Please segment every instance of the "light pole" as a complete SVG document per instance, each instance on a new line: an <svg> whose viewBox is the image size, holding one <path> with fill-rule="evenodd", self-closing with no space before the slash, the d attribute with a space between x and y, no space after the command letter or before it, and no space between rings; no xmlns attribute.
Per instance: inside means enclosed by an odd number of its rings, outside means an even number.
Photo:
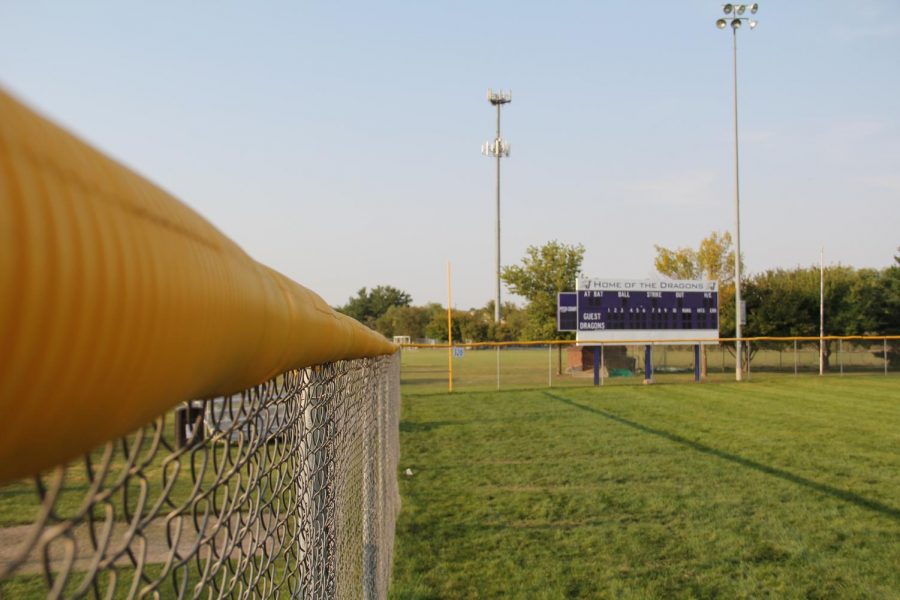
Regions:
<svg viewBox="0 0 900 600"><path fill-rule="evenodd" d="M742 326L741 267L740 219L739 151L738 138L738 101L737 78L737 31L746 20L751 30L757 26L757 21L743 16L747 12L754 15L758 10L758 4L727 4L723 5L723 11L727 18L719 18L716 22L716 26L720 29L724 29L730 25L733 33L733 79L734 101L734 148L735 170L735 244L735 316L736 358L735 377L737 382L742 380Z"/></svg>
<svg viewBox="0 0 900 600"><path fill-rule="evenodd" d="M496 158L496 292L494 316L495 324L500 322L501 284L500 273L501 269L500 260L500 159L505 156L509 157L510 147L508 143L501 139L500 128L500 112L501 106L511 102L511 91L502 91L494 92L490 88L487 93L488 101L496 107L496 136L494 140L485 143L482 147L482 153L486 156Z"/></svg>
<svg viewBox="0 0 900 600"><path fill-rule="evenodd" d="M819 367L819 375L824 376L824 247L823 245L820 255L820 312Z"/></svg>

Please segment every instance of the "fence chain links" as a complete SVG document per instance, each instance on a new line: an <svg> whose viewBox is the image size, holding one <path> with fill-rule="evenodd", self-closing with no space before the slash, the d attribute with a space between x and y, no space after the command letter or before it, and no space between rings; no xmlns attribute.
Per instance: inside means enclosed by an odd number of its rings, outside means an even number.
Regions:
<svg viewBox="0 0 900 600"><path fill-rule="evenodd" d="M387 596L392 561L394 529L400 501L396 475L399 456L399 354L377 358L342 361L288 372L236 395L189 403L121 439L107 443L82 459L35 478L37 516L32 524L3 529L20 544L9 559L0 562L0 597L6 585L41 585L49 598L382 598Z"/></svg>

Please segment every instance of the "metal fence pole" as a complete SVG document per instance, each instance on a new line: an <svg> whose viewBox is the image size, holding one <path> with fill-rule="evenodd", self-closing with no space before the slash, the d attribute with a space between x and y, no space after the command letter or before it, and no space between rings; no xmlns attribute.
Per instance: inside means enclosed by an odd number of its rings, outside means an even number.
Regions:
<svg viewBox="0 0 900 600"><path fill-rule="evenodd" d="M750 340L747 340L747 379L750 379Z"/></svg>
<svg viewBox="0 0 900 600"><path fill-rule="evenodd" d="M496 388L499 392L500 388L500 347L498 344L496 347Z"/></svg>
<svg viewBox="0 0 900 600"><path fill-rule="evenodd" d="M329 582L334 579L333 558L330 541L333 534L332 520L334 500L332 496L332 488L329 484L333 477L333 432L330 431L331 417L329 409L334 393L326 383L327 379L339 375L335 370L319 367L311 370L310 402L306 408L304 416L306 422L311 450L308 460L311 464L309 486L309 491L312 544L310 569L311 573L311 585L316 594L326 593L329 588Z"/></svg>
<svg viewBox="0 0 900 600"><path fill-rule="evenodd" d="M700 361L701 347L699 344L695 344L693 349L694 351L694 381L698 383L701 379L701 368Z"/></svg>
<svg viewBox="0 0 900 600"><path fill-rule="evenodd" d="M552 387L552 350L553 346L548 343L548 387Z"/></svg>
<svg viewBox="0 0 900 600"><path fill-rule="evenodd" d="M363 433L362 498L362 548L363 552L362 571L362 600L374 600L377 596L377 585L378 539L376 527L377 519L375 512L377 506L376 469L376 439L377 429L367 426ZM367 425L372 424L375 418L376 406L372 401L366 403L364 410Z"/></svg>
<svg viewBox="0 0 900 600"><path fill-rule="evenodd" d="M839 341L838 355L839 359L840 371L840 375L843 376L844 372L842 344L843 340L841 338Z"/></svg>
<svg viewBox="0 0 900 600"><path fill-rule="evenodd" d="M604 384L604 376L605 364L604 347L602 344L600 347L600 385L603 386Z"/></svg>
<svg viewBox="0 0 900 600"><path fill-rule="evenodd" d="M794 372L795 376L798 375L798 343L796 339L794 341Z"/></svg>
<svg viewBox="0 0 900 600"><path fill-rule="evenodd" d="M888 363L887 342L887 338L883 338L883 347L884 369L884 373L886 377L888 373Z"/></svg>
<svg viewBox="0 0 900 600"><path fill-rule="evenodd" d="M653 375L652 348L652 344L647 344L644 348L644 379L646 383L651 383Z"/></svg>

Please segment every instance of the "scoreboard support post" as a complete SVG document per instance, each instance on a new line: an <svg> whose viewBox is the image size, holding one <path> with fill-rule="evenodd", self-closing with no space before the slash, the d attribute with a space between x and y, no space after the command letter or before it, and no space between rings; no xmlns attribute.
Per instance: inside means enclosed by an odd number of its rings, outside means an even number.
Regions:
<svg viewBox="0 0 900 600"><path fill-rule="evenodd" d="M701 345L698 344L694 346L694 382L701 382Z"/></svg>
<svg viewBox="0 0 900 600"><path fill-rule="evenodd" d="M604 346L600 345L600 385L603 386L603 372L606 370L605 365Z"/></svg>
<svg viewBox="0 0 900 600"><path fill-rule="evenodd" d="M652 345L649 344L645 345L644 358L644 383L652 383L653 366L652 361Z"/></svg>
<svg viewBox="0 0 900 600"><path fill-rule="evenodd" d="M593 380L594 386L600 386L600 380L601 346L593 346Z"/></svg>

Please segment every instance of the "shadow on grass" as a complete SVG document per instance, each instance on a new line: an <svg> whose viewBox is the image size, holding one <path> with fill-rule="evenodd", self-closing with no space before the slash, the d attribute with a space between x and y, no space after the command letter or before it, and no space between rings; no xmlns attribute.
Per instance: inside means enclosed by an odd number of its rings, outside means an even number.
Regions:
<svg viewBox="0 0 900 600"><path fill-rule="evenodd" d="M405 378L401 378L401 386L409 387L410 386L423 385L446 384L448 379L446 377L437 377L433 378L410 376Z"/></svg>
<svg viewBox="0 0 900 600"><path fill-rule="evenodd" d="M808 479L778 468L763 464L741 456L714 448L685 438L676 434L644 425L601 409L583 405L566 398L544 391L546 396L575 408L597 415L648 434L655 435L708 455L714 456L769 475L797 484L866 509L876 512L896 520L900 520L900 509L867 498L854 493Z"/></svg>
<svg viewBox="0 0 900 600"><path fill-rule="evenodd" d="M536 422L545 423L551 420L565 418L553 413L543 413L507 416L500 418L484 418L462 419L427 421L401 420L399 426L400 433L409 433L429 432L444 427L485 426L496 425L506 427L512 422Z"/></svg>
<svg viewBox="0 0 900 600"><path fill-rule="evenodd" d="M447 426L461 425L471 423L464 421L431 421L419 422L415 421L401 420L399 427L400 433L412 433L429 432L435 429Z"/></svg>

